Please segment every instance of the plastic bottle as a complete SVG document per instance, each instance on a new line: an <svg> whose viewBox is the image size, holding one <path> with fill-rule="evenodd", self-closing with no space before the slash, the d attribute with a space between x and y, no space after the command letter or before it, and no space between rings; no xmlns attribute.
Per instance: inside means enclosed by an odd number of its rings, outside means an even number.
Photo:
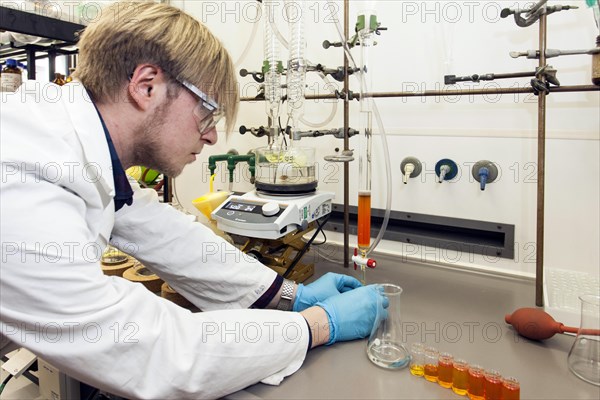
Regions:
<svg viewBox="0 0 600 400"><path fill-rule="evenodd" d="M69 68L69 74L66 79L65 82L67 83L72 82L73 78L73 73L75 72L75 68Z"/></svg>
<svg viewBox="0 0 600 400"><path fill-rule="evenodd" d="M17 61L13 59L7 59L5 67L2 69L0 77L0 91L5 92L14 92L21 86L22 82L22 71L19 67Z"/></svg>
<svg viewBox="0 0 600 400"><path fill-rule="evenodd" d="M65 84L66 83L64 79L62 74L58 73L55 73L55 78L53 81L53 83L58 85L61 86Z"/></svg>

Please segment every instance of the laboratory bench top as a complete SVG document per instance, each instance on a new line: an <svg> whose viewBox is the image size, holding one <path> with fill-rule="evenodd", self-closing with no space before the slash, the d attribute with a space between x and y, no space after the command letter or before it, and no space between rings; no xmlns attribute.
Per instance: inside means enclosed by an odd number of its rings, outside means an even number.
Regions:
<svg viewBox="0 0 600 400"><path fill-rule="evenodd" d="M402 333L408 349L413 342L421 342L474 364L500 371L503 375L516 377L521 383L521 399L600 399L600 388L578 379L567 369L567 356L575 336L559 334L541 343L520 337L504 320L504 315L522 307L534 307L535 290L533 280L511 278L414 263L406 263L401 260L377 256L377 269L367 271L367 280L371 283L393 283L402 286L401 305ZM387 370L376 366L366 357L366 339L319 347L309 352L302 367L278 386L257 384L226 397L231 400L280 399L467 399L421 377L412 376L407 368L400 370ZM38 388L23 377L13 382L2 394L3 399L39 398ZM355 275L355 271L329 262L319 261L309 282L330 271Z"/></svg>
<svg viewBox="0 0 600 400"><path fill-rule="evenodd" d="M367 271L367 281L371 283L393 283L402 286L401 305L402 332L408 350L413 342L421 342L485 368L498 370L503 376L512 376L520 381L522 399L600 399L600 388L579 379L567 369L567 355L576 337L559 334L543 342L528 340L518 335L513 328L504 322L504 315L522 307L535 307L535 288L533 280L478 273L422 264L404 263L400 260L382 256L378 258L377 269ZM303 365L296 373L288 377L278 386L257 384L232 395L232 399L466 399L439 385L411 375L408 369L388 370L375 365L366 357L366 339L316 348L309 352ZM340 265L319 261L311 281L330 271L355 275L354 268L345 269Z"/></svg>

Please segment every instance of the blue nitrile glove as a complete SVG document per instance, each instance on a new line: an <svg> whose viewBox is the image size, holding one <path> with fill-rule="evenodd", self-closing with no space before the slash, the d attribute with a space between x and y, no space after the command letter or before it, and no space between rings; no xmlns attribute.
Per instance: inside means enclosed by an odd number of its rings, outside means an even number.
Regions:
<svg viewBox="0 0 600 400"><path fill-rule="evenodd" d="M297 290L293 307L293 311L299 312L311 307L320 301L322 301L332 296L363 286L356 278L346 275L338 274L329 272L314 282L307 285L299 284Z"/></svg>
<svg viewBox="0 0 600 400"><path fill-rule="evenodd" d="M379 313L379 319L387 319L389 301L383 293L384 289L381 285L368 285L370 286L361 287L329 298L316 304L325 310L329 319L330 329L330 339L327 345L330 345L336 342L363 338L370 334Z"/></svg>

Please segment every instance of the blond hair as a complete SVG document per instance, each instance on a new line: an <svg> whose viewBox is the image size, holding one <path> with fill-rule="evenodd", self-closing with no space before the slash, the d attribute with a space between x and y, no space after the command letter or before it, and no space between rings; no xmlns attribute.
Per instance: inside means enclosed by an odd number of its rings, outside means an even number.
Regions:
<svg viewBox="0 0 600 400"><path fill-rule="evenodd" d="M228 132L233 125L238 106L239 94L233 64L229 55L219 40L202 24L184 11L165 4L135 1L117 2L102 10L101 16L80 34L79 47L79 58L75 75L84 85L95 101L102 102L118 97L137 65L144 63L154 64L160 67L167 75L180 81L186 80L217 100L225 110Z"/></svg>

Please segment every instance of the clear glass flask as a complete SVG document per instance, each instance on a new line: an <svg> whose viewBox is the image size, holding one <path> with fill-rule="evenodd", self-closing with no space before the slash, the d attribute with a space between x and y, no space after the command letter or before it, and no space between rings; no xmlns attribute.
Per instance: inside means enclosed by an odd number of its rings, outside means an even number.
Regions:
<svg viewBox="0 0 600 400"><path fill-rule="evenodd" d="M574 343L568 355L568 366L571 372L584 381L600 386L600 295L585 295L579 297L581 301L581 323Z"/></svg>
<svg viewBox="0 0 600 400"><path fill-rule="evenodd" d="M391 284L383 284L384 293L389 300L388 313L387 319L378 314L375 323L367 344L367 354L370 360L375 364L381 367L391 369L400 369L408 366L410 361L410 354L401 342L402 338L401 336L400 299L402 291L402 287Z"/></svg>
<svg viewBox="0 0 600 400"><path fill-rule="evenodd" d="M278 147L277 146L260 148L256 150L257 157L256 166L256 188L261 191L275 194L288 195L310 193L316 190L318 183L315 173L315 149L313 148L295 146L285 147Z"/></svg>

